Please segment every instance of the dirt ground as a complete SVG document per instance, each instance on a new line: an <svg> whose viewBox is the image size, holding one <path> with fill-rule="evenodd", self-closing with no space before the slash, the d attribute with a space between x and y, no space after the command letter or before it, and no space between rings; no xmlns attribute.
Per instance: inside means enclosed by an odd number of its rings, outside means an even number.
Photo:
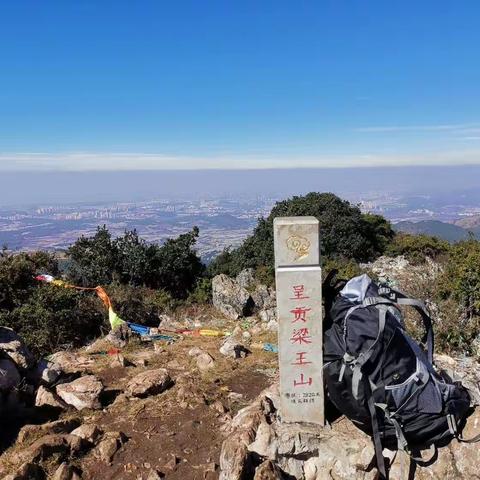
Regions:
<svg viewBox="0 0 480 480"><path fill-rule="evenodd" d="M93 373L101 379L105 387L102 404L105 408L96 411L66 412L61 416L80 415L84 423L94 423L105 431L121 431L128 439L113 457L110 465L95 457L92 450L70 462L82 470L84 480L103 479L146 480L152 469L164 475L167 480L211 480L219 478L219 455L224 436L222 429L227 421L251 401L265 388L271 384L277 373L277 355L258 348L251 348L251 354L244 358L235 359L223 356L219 351L222 339L213 337L185 337L171 344L159 341L156 350L152 343L127 347L122 353L131 366L112 366L113 358L107 355L95 355L95 364L85 373ZM175 383L170 389L160 394L141 399L126 397L123 392L128 379L143 371L161 367L167 369ZM193 347L199 347L210 353L215 360L214 367L202 373L188 352ZM14 444L0 459L0 467L5 466L18 447ZM253 340L257 343L277 341L272 334L262 334Z"/></svg>

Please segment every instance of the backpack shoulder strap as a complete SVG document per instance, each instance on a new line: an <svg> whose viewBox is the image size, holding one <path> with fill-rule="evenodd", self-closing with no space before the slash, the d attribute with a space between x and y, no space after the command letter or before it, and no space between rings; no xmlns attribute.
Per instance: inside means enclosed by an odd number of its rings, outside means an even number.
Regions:
<svg viewBox="0 0 480 480"><path fill-rule="evenodd" d="M425 330L423 341L426 345L427 349L427 354L429 362L433 365L434 335L431 316L424 302L409 297L404 293L398 290L388 287L381 287L380 292L388 296L392 303L396 303L399 305L411 306L421 315Z"/></svg>

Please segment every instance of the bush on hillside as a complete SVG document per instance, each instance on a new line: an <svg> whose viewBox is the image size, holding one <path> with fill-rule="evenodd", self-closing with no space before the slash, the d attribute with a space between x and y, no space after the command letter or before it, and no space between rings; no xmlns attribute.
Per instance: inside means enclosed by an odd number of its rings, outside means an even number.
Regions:
<svg viewBox="0 0 480 480"><path fill-rule="evenodd" d="M297 196L277 203L267 218L260 218L252 235L246 239L238 249L225 251L213 261L209 270L211 274L224 273L235 275L245 268L251 267L255 268L266 267L273 273L274 256L273 247L273 221L275 217L284 216L315 216L320 222L321 253L323 260L336 258L341 259L352 259L356 261L369 261L382 254L393 237L394 233L389 222L379 215L363 214L359 208L331 193L310 193L304 196Z"/></svg>
<svg viewBox="0 0 480 480"><path fill-rule="evenodd" d="M456 301L466 317L471 320L475 317L480 315L480 241L470 239L458 243L452 246L445 269L439 281L439 293L444 299L451 298Z"/></svg>
<svg viewBox="0 0 480 480"><path fill-rule="evenodd" d="M424 263L427 257L435 260L449 252L450 244L446 241L436 237L427 235L415 235L403 233L398 233L387 247L386 253L391 256L403 255L413 264L418 265Z"/></svg>
<svg viewBox="0 0 480 480"><path fill-rule="evenodd" d="M161 290L156 290L145 287L136 287L128 285L116 284L112 284L107 289L115 311L123 320L158 328L160 315L171 312L175 307L177 303L168 292Z"/></svg>
<svg viewBox="0 0 480 480"><path fill-rule="evenodd" d="M176 298L183 299L187 297L203 274L204 267L194 248L200 232L196 226L189 232L181 235L174 239L168 239L163 245L149 244L139 237L136 231L128 231L122 236L113 240L106 226L99 228L93 237L81 237L69 248L67 253L70 259L69 278L72 282L85 286L106 285L116 282L124 285L137 286L164 290Z"/></svg>
<svg viewBox="0 0 480 480"><path fill-rule="evenodd" d="M151 267L150 278L147 278L146 284L152 288L160 288L170 293L174 298L181 299L185 299L195 286L204 273L205 267L202 263L194 248L199 235L199 229L195 226L191 231L174 239L168 239L162 246L155 249L155 253L151 261Z"/></svg>
<svg viewBox="0 0 480 480"><path fill-rule="evenodd" d="M211 303L212 299L212 282L210 278L201 278L197 283L194 289L187 299L189 303L204 304Z"/></svg>
<svg viewBox="0 0 480 480"><path fill-rule="evenodd" d="M58 264L53 254L42 252L11 254L4 250L0 254L0 311L5 310L9 311L22 304L28 300L34 288L38 286L38 282L33 278L39 273L51 273L54 275L58 273Z"/></svg>
<svg viewBox="0 0 480 480"><path fill-rule="evenodd" d="M21 305L9 311L5 310L0 312L0 325L10 327L20 335L34 354L44 356L61 349L76 347L84 344L86 340L94 338L100 334L102 325L107 329L106 316L100 301L92 294L50 285L39 285L31 291L28 299Z"/></svg>
<svg viewBox="0 0 480 480"><path fill-rule="evenodd" d="M90 286L103 285L111 283L117 266L117 250L109 232L106 226L98 227L94 237L86 237L82 236L71 246L67 249L67 255L70 261L68 273L69 278L73 283L85 286Z"/></svg>

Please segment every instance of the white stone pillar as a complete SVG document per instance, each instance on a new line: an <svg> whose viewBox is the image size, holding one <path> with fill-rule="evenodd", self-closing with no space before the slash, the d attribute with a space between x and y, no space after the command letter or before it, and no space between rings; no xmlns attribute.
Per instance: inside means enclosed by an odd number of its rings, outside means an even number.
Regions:
<svg viewBox="0 0 480 480"><path fill-rule="evenodd" d="M277 309L279 328L278 336L279 354L281 407L280 414L284 422L306 422L324 425L323 358L322 319L322 285L320 261L319 222L315 217L276 217L274 221L274 235Z"/></svg>

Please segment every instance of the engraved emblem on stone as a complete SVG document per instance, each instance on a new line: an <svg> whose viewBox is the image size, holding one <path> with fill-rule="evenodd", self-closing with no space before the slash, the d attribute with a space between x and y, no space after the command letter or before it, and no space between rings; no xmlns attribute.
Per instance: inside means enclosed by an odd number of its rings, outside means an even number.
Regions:
<svg viewBox="0 0 480 480"><path fill-rule="evenodd" d="M305 258L308 256L310 247L310 242L307 238L299 236L294 235L289 237L286 242L287 248L292 251L295 252L296 256L295 260L300 260Z"/></svg>

